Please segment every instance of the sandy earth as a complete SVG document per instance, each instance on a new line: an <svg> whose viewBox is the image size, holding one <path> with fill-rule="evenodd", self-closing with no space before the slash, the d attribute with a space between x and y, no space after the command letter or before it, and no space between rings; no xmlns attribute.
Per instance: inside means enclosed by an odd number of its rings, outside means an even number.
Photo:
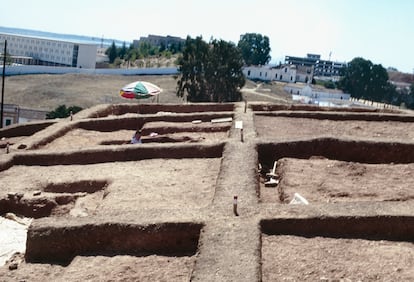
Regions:
<svg viewBox="0 0 414 282"><path fill-rule="evenodd" d="M67 265L25 262L22 254L14 256L0 271L0 281L262 281L414 281L414 245L412 240L405 241L369 240L365 238L353 239L264 234L260 228L261 219L275 218L355 216L384 215L413 217L414 162L403 164L367 164L324 159L318 156L307 159L286 158L279 160L277 172L280 176L280 185L275 188L267 188L257 174L257 156L256 145L262 142L329 136L348 139L414 143L414 123L392 122L341 121L256 116L249 110L245 114L241 105L234 110L236 120L242 120L244 125L244 142L240 141L238 129L227 132L184 132L166 134L180 144L196 144L200 146L222 142L226 143L222 158L165 158L123 162L112 162L82 165L53 165L45 166L15 165L0 172L0 190L3 200L9 192L23 193L23 199L48 198L58 203L48 218L33 220L32 228L55 225L60 229L67 222L83 222L101 224L103 220L136 223L195 221L205 224L201 232L197 252L193 255L168 256L152 254L148 256L130 255L78 255ZM130 140L133 130L119 130L108 132L74 129L36 151L20 151L24 155L49 152L67 154L73 149L93 149L105 154L110 146L103 146L101 142ZM287 204L295 191L311 202L309 206L294 207ZM232 209L233 197L236 193L239 197L239 215L235 216ZM140 146L159 148L160 144L155 141ZM123 144L118 147L122 150L136 145ZM257 180L259 180L260 197L256 197ZM0 156L0 162L5 162L7 156ZM91 188L89 182L100 184ZM40 195L35 196L35 191L41 191Z"/></svg>
<svg viewBox="0 0 414 282"><path fill-rule="evenodd" d="M263 235L262 244L263 281L412 281L414 274L414 244L406 242L377 241L358 239L343 239L320 237L307 238L296 236L275 236Z"/></svg>
<svg viewBox="0 0 414 282"><path fill-rule="evenodd" d="M337 138L360 139L364 139L385 140L389 141L394 140L400 140L404 142L414 142L414 123L406 122L400 122L386 121L382 122L372 121L344 121L322 120L306 118L268 117L270 116L255 116L255 124L257 132L260 137L270 138L274 140L299 138L321 136L332 136Z"/></svg>
<svg viewBox="0 0 414 282"><path fill-rule="evenodd" d="M329 203L355 201L414 201L414 164L396 164L392 165L384 164L368 164L322 159L301 159L283 158L278 161L277 174L280 174L280 182L277 188L273 187L265 187L266 177L261 177L260 192L262 202L284 203L288 203L292 200L294 193L298 193L311 203Z"/></svg>

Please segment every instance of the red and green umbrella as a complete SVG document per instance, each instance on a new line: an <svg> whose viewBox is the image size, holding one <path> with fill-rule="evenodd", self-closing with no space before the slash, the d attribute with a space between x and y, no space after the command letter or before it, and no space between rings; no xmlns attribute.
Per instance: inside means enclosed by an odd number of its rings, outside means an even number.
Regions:
<svg viewBox="0 0 414 282"><path fill-rule="evenodd" d="M124 86L120 91L120 95L125 98L134 99L143 99L152 97L157 95L161 93L162 89L155 85L151 83L143 81L137 81Z"/></svg>

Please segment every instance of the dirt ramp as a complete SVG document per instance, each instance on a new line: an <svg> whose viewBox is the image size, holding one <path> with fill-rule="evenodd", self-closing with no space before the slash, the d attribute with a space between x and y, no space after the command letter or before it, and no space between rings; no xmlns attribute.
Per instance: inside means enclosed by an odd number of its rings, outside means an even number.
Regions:
<svg viewBox="0 0 414 282"><path fill-rule="evenodd" d="M141 225L110 223L96 225L94 224L63 226L65 227L44 226L35 224L30 226L28 232L25 257L27 262L43 262L63 264L68 264L76 255L106 255L110 256L119 255L133 255L140 256L153 254L177 256L192 255L196 253L201 229L203 225L199 223L167 223L148 225Z"/></svg>

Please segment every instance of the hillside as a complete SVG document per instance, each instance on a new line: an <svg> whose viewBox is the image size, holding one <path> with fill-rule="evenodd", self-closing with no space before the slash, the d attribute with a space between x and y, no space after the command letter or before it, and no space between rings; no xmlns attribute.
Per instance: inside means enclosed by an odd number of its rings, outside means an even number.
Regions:
<svg viewBox="0 0 414 282"><path fill-rule="evenodd" d="M63 104L70 106L75 105L84 108L88 108L100 104L125 103L181 103L186 102L181 98L176 96L176 79L172 76L132 76L110 75L82 75L78 74L50 75L26 75L6 77L5 84L5 104L16 104L24 108L30 108L50 111ZM243 91L243 98L250 101L286 102L290 100L289 96L285 94L282 88L279 84L268 84L258 85L251 81L247 81ZM163 91L156 99L134 100L128 100L120 97L119 90L127 84L138 80L149 81L161 87Z"/></svg>

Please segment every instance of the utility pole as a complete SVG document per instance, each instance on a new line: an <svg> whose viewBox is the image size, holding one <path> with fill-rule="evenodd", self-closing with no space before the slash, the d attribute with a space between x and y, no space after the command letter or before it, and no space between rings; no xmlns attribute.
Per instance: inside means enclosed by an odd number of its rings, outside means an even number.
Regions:
<svg viewBox="0 0 414 282"><path fill-rule="evenodd" d="M0 118L0 128L4 127L3 126L3 119L4 101L4 93L5 75L6 55L7 51L7 40L5 40L4 47L3 60L3 64L2 81L2 88L1 101Z"/></svg>

